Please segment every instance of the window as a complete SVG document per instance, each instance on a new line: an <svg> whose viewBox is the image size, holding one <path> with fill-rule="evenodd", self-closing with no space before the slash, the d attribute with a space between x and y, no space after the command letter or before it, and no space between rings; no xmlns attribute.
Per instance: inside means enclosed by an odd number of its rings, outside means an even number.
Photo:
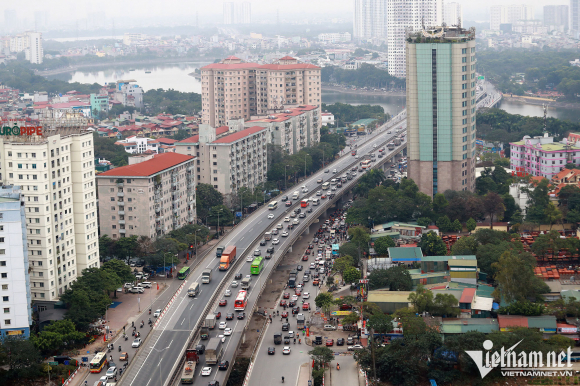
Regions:
<svg viewBox="0 0 580 386"><path fill-rule="evenodd" d="M6 261L0 261L0 266L6 266Z"/></svg>
<svg viewBox="0 0 580 386"><path fill-rule="evenodd" d="M10 308L7 307L3 309L3 312L6 313L10 313Z"/></svg>
<svg viewBox="0 0 580 386"><path fill-rule="evenodd" d="M9 296L3 296L3 298L2 298L4 302L8 302L9 300Z"/></svg>
<svg viewBox="0 0 580 386"><path fill-rule="evenodd" d="M11 325L11 320L9 319L5 319L4 322L5 325Z"/></svg>
<svg viewBox="0 0 580 386"><path fill-rule="evenodd" d="M8 284L2 284L2 290L8 290Z"/></svg>
<svg viewBox="0 0 580 386"><path fill-rule="evenodd" d="M0 249L0 255L4 255L5 253L5 249Z"/></svg>

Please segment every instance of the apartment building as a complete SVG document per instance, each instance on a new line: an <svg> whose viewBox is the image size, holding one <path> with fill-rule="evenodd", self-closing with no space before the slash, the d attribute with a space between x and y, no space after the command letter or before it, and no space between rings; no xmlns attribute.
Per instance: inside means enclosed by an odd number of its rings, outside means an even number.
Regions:
<svg viewBox="0 0 580 386"><path fill-rule="evenodd" d="M533 6L526 4L512 4L510 5L496 5L490 7L490 30L500 30L500 24L511 24L521 20L534 20L534 11Z"/></svg>
<svg viewBox="0 0 580 386"><path fill-rule="evenodd" d="M475 29L466 30L458 27L438 27L428 31L413 32L408 35L407 50L407 104L409 177L415 181L420 191L432 197L447 190L464 190L473 191L475 184L476 118L476 82Z"/></svg>
<svg viewBox="0 0 580 386"><path fill-rule="evenodd" d="M9 48L11 52L24 52L26 60L33 64L42 64L43 60L43 56L42 33L37 32L27 31L26 33L13 36L10 37Z"/></svg>
<svg viewBox="0 0 580 386"><path fill-rule="evenodd" d="M568 5L547 5L543 7L544 13L544 17L543 24L546 26L558 27L562 27L564 30L568 30L569 14L569 9Z"/></svg>
<svg viewBox="0 0 580 386"><path fill-rule="evenodd" d="M376 38L377 39L386 39L387 35L387 0L355 0L354 5L354 9L353 36L355 39L364 40Z"/></svg>
<svg viewBox="0 0 580 386"><path fill-rule="evenodd" d="M566 164L569 163L580 165L580 147L576 143L565 140L561 142L554 142L554 137L549 137L547 133L543 136L538 136L534 137L524 136L521 141L510 143L510 168L534 176L540 176L551 180L564 169Z"/></svg>
<svg viewBox="0 0 580 386"><path fill-rule="evenodd" d="M0 182L6 185L19 185L24 199L26 218L26 230L29 260L32 269L31 284L31 300L55 301L86 268L99 266L98 235L93 141L92 132L85 131L87 120L70 118L54 120L42 119L42 136L36 133L17 135L4 135L0 137ZM22 126L21 131L28 130Z"/></svg>
<svg viewBox="0 0 580 386"><path fill-rule="evenodd" d="M121 80L116 83L115 91L113 95L113 99L121 103L126 106L134 107L140 109L144 107L143 96L143 89L138 85L132 83L132 80Z"/></svg>
<svg viewBox="0 0 580 386"><path fill-rule="evenodd" d="M112 169L97 175L97 179L99 199L99 225L101 236L106 234L113 239L134 236L147 236L153 239L188 224L196 223L196 201L195 190L196 182L194 157L175 153L161 153L152 158L142 157L135 158L138 163Z"/></svg>
<svg viewBox="0 0 580 386"><path fill-rule="evenodd" d="M218 63L211 64L201 68L202 95L202 123L215 127L226 125L229 120L242 118L248 120L251 116L266 115L272 110L282 110L289 106L300 105L321 105L321 68L311 64L299 63L297 59L287 56L272 64L261 65L254 63L247 63L236 57L231 56Z"/></svg>
<svg viewBox="0 0 580 386"><path fill-rule="evenodd" d="M160 143L156 140L150 138L144 137L130 136L124 139L116 141L114 145L123 146L126 152L134 154L149 152L159 153L159 147Z"/></svg>
<svg viewBox="0 0 580 386"><path fill-rule="evenodd" d="M199 130L199 135L175 143L176 153L197 156L196 169L198 183L210 184L224 195L230 201L232 197L240 187L246 187L253 190L258 184L266 183L267 171L267 129L259 126L254 126L217 138L217 130L209 125L201 124Z"/></svg>
<svg viewBox="0 0 580 386"><path fill-rule="evenodd" d="M30 334L30 326L32 322L30 276L36 274L35 268L29 266L28 247L24 198L19 186L1 186L0 191L0 286L1 306L3 310L0 320L0 339L6 336L12 336L16 335L28 338Z"/></svg>
<svg viewBox="0 0 580 386"><path fill-rule="evenodd" d="M388 71L390 75L398 77L406 77L405 52L405 40L406 34L410 31L419 31L424 28L442 25L443 15L443 4L442 0L387 0L387 27L388 49Z"/></svg>
<svg viewBox="0 0 580 386"><path fill-rule="evenodd" d="M320 130L322 123L320 107L314 106L299 106L297 107L282 111L261 117L251 117L254 119L245 122L246 127L259 126L264 127L268 129L267 138L267 142L279 146L287 154L295 154L305 147L310 147L320 142Z"/></svg>
<svg viewBox="0 0 580 386"><path fill-rule="evenodd" d="M349 42L351 41L351 34L347 32L343 32L345 33L322 33L317 36L318 40L322 43L331 44Z"/></svg>
<svg viewBox="0 0 580 386"><path fill-rule="evenodd" d="M443 21L446 25L451 26L457 26L462 27L463 16L462 7L460 3L454 2L445 2L443 10Z"/></svg>

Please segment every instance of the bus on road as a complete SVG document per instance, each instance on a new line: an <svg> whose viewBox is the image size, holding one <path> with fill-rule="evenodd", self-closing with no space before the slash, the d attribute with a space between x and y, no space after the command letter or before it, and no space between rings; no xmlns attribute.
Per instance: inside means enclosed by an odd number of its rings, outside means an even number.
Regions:
<svg viewBox="0 0 580 386"><path fill-rule="evenodd" d="M107 359L106 352L98 352L91 361L90 364L90 372L93 373L100 373L103 368L107 362Z"/></svg>
<svg viewBox="0 0 580 386"><path fill-rule="evenodd" d="M275 210L277 207L278 203L277 201L273 201L269 203L268 208L270 210Z"/></svg>
<svg viewBox="0 0 580 386"><path fill-rule="evenodd" d="M309 203L308 199L305 199L301 201L301 207L304 208L308 206L309 204Z"/></svg>
<svg viewBox="0 0 580 386"><path fill-rule="evenodd" d="M365 169L369 168L370 166L371 160L364 160L366 161L362 161L362 168Z"/></svg>
<svg viewBox="0 0 580 386"><path fill-rule="evenodd" d="M178 279L183 280L185 280L189 274L190 272L190 267L183 267L178 273Z"/></svg>
<svg viewBox="0 0 580 386"><path fill-rule="evenodd" d="M234 303L234 307L235 311L244 311L247 304L247 291L244 290L240 290L236 298Z"/></svg>
<svg viewBox="0 0 580 386"><path fill-rule="evenodd" d="M324 182L321 187L323 189L321 190L325 190L329 189L330 185L330 183L328 182Z"/></svg>
<svg viewBox="0 0 580 386"><path fill-rule="evenodd" d="M260 274L264 267L264 260L263 256L257 256L253 261L251 265L251 274L257 275Z"/></svg>

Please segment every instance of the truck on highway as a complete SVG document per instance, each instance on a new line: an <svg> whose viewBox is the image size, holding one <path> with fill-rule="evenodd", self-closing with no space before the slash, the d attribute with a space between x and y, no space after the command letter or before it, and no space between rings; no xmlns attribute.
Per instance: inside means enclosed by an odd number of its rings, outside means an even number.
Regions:
<svg viewBox="0 0 580 386"><path fill-rule="evenodd" d="M295 288L296 282L296 278L295 276L291 276L288 280L288 287L291 288Z"/></svg>
<svg viewBox="0 0 580 386"><path fill-rule="evenodd" d="M212 313L212 314L207 315L206 319L204 321L203 327L205 327L209 329L214 329L216 324L216 315Z"/></svg>
<svg viewBox="0 0 580 386"><path fill-rule="evenodd" d="M212 269L206 269L202 271L202 283L207 284L209 284L211 280L212 274Z"/></svg>
<svg viewBox="0 0 580 386"><path fill-rule="evenodd" d="M251 278L247 278L242 279L241 284L241 289L246 291L249 290L250 286L250 284Z"/></svg>
<svg viewBox="0 0 580 386"><path fill-rule="evenodd" d="M394 142L389 142L387 146L388 150L394 150L395 144L394 146Z"/></svg>
<svg viewBox="0 0 580 386"><path fill-rule="evenodd" d="M296 318L297 322L297 329L299 330L304 328L305 321L305 317L304 314L300 314L302 313L298 314L297 314Z"/></svg>
<svg viewBox="0 0 580 386"><path fill-rule="evenodd" d="M401 145L401 140L399 138L395 138L394 141L393 140L395 146L397 146Z"/></svg>
<svg viewBox="0 0 580 386"><path fill-rule="evenodd" d="M218 245L216 252L216 257L219 258L221 257L223 252L225 248L225 246L223 245L219 246Z"/></svg>
<svg viewBox="0 0 580 386"><path fill-rule="evenodd" d="M281 332L278 332L274 333L274 344L276 345L280 345L282 342L282 334Z"/></svg>
<svg viewBox="0 0 580 386"><path fill-rule="evenodd" d="M295 191L292 196L292 200L297 200L300 196L300 195L299 191Z"/></svg>
<svg viewBox="0 0 580 386"><path fill-rule="evenodd" d="M181 377L181 383L188 384L193 384L195 373L196 367L199 362L199 357L197 351L194 349L186 349L185 356L186 362L183 369Z"/></svg>
<svg viewBox="0 0 580 386"><path fill-rule="evenodd" d="M205 353L206 365L213 365L217 364L220 360L223 352L222 342L221 338L217 337L211 338L206 347Z"/></svg>
<svg viewBox="0 0 580 386"><path fill-rule="evenodd" d="M191 297L195 297L199 292L199 287L200 287L198 282L195 282L191 284L187 292L188 296Z"/></svg>
<svg viewBox="0 0 580 386"><path fill-rule="evenodd" d="M236 258L236 247L234 246L228 246L223 252L221 258L219 268L220 271L224 271L228 270L231 265L232 265Z"/></svg>
<svg viewBox="0 0 580 386"><path fill-rule="evenodd" d="M264 234L264 238L266 241L270 241L272 237L272 233L271 232L267 232Z"/></svg>

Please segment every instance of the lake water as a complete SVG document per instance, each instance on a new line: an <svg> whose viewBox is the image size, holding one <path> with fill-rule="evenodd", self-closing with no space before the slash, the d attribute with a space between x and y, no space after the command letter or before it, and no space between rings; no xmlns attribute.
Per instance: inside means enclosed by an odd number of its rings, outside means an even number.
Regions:
<svg viewBox="0 0 580 386"><path fill-rule="evenodd" d="M47 78L72 82L104 84L110 82L115 82L119 80L134 80L146 91L152 89L162 88L167 89L172 88L178 91L202 93L200 80L188 75L209 62L184 62L180 63L151 64L124 66L113 66L98 70L89 69L51 76ZM347 103L355 105L368 104L382 106L388 114L396 114L404 108L406 103L406 96L368 95L360 94L342 93L335 91L322 91L322 102L328 104L339 103ZM543 116L542 106L517 103L503 100L500 107L509 113L531 116ZM548 109L548 116L580 123L580 110L559 108L552 107Z"/></svg>

